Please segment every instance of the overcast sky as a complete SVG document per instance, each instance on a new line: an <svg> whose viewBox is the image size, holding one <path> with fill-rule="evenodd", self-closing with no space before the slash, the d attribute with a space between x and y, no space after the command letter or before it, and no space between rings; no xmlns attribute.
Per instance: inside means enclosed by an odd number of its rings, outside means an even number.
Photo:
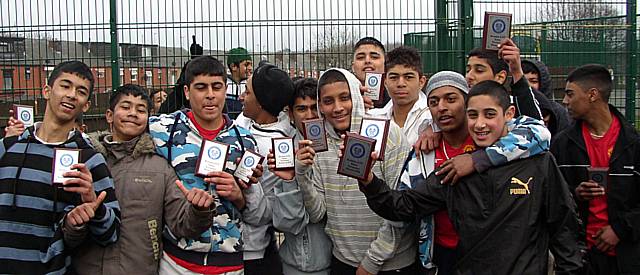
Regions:
<svg viewBox="0 0 640 275"><path fill-rule="evenodd" d="M435 9L431 0L231 0L118 0L119 42L124 43L157 44L164 46L188 48L193 34L197 36L198 42L206 49L218 49L223 50L242 45L252 51L273 51L287 48L300 51L314 49L329 37L343 39L341 33L356 37L373 36L380 38L384 43L402 42L404 33L433 31ZM35 35L53 37L63 40L102 42L109 42L109 0L0 0L0 32L16 31L21 35ZM474 3L474 25L481 25L484 11L506 12L513 13L515 23L536 21L549 5L549 1L537 0L525 4L520 1L485 1ZM612 5L623 14L625 6L623 0L611 0ZM584 1L572 0L566 2L573 5ZM451 8L450 17L456 16L455 8Z"/></svg>

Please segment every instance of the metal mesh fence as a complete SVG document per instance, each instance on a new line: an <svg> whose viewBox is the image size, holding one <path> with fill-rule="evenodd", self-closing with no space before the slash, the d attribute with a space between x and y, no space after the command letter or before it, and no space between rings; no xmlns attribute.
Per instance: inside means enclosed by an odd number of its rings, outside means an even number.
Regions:
<svg viewBox="0 0 640 275"><path fill-rule="evenodd" d="M185 62L190 59L190 48L194 42L203 47L205 53L226 61L226 50L242 46L249 50L255 64L262 60L267 60L297 76L317 77L320 72L330 67L350 68L354 43L361 37L372 36L381 40L388 50L403 44L418 48L422 55L425 73L430 74L443 69L452 69L464 73L465 53L480 44L483 13L487 11L513 13L514 25L512 33L525 58L538 59L547 64L551 72L556 100L561 98L566 73L577 66L588 63L600 63L610 68L614 75L615 87L611 102L621 108L631 106L634 117L637 91L628 84L636 81L638 69L637 60L629 58L637 53L637 23L630 24L628 13L635 19L638 12L634 1L589 1L482 1L460 0L456 1L384 0L279 0L269 1L247 0L183 0L179 1L157 0L0 0L0 110L8 110L13 103L35 105L40 117L45 105L40 93L48 75L56 64L69 59L79 59L90 65L96 78L96 87L88 117L98 119L104 115L110 90L117 84L134 83L150 88L170 89L175 83ZM0 126L6 122L7 111L0 111ZM104 129L104 124L89 124L91 130Z"/></svg>

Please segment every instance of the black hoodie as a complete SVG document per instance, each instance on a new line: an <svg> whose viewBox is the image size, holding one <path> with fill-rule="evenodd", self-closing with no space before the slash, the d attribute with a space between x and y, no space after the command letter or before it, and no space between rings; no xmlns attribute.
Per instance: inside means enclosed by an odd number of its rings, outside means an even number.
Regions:
<svg viewBox="0 0 640 275"><path fill-rule="evenodd" d="M553 100L553 93L551 87L551 79L550 74L545 64L537 60L524 60L521 62L531 64L536 67L536 68L539 73L539 91L535 91L534 95L537 101L539 102L541 111L549 113L551 116L548 127L552 135L552 136L570 126L572 122L569 116L567 109L559 103Z"/></svg>

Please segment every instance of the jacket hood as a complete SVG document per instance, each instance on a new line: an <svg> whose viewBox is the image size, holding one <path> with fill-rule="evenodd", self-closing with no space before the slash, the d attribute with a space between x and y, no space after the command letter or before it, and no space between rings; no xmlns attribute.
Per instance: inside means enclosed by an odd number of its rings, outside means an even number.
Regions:
<svg viewBox="0 0 640 275"><path fill-rule="evenodd" d="M155 146L153 141L151 137L148 133L144 133L140 136L128 142L121 143L116 146L111 145L107 144L106 138L111 136L111 133L107 132L95 132L89 134L89 139L93 146L96 151L101 154L106 158L107 158L110 151L123 151L121 152L131 156L135 159L141 156L149 154L155 154Z"/></svg>
<svg viewBox="0 0 640 275"><path fill-rule="evenodd" d="M553 99L553 95L551 87L551 79L550 74L546 65L540 61L536 60L522 60L523 63L527 63L531 64L535 66L539 72L539 79L540 85L539 91L544 94L547 98L552 99Z"/></svg>
<svg viewBox="0 0 640 275"><path fill-rule="evenodd" d="M325 73L325 74L330 71L336 71L344 75L347 80L350 92L352 104L351 118L350 129L351 132L358 132L359 130L362 119L364 117L365 111L362 95L360 93L360 88L361 84L359 80L350 72L344 69L338 68L329 68ZM334 138L339 138L339 136L336 132L334 128L328 123L326 123L325 126L328 134ZM317 97L317 101L320 102L320 87L318 87ZM324 118L324 116L320 111L320 104L318 104L318 113L321 118ZM320 77L319 83L323 80L323 77Z"/></svg>

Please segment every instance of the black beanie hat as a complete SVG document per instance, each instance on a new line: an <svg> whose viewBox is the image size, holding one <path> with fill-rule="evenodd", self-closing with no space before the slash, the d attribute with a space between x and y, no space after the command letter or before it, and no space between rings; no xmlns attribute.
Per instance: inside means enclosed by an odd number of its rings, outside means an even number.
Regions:
<svg viewBox="0 0 640 275"><path fill-rule="evenodd" d="M294 94L294 90L293 83L287 73L276 66L268 63L257 68L252 75L252 88L259 103L264 110L277 117L282 110L290 103Z"/></svg>

